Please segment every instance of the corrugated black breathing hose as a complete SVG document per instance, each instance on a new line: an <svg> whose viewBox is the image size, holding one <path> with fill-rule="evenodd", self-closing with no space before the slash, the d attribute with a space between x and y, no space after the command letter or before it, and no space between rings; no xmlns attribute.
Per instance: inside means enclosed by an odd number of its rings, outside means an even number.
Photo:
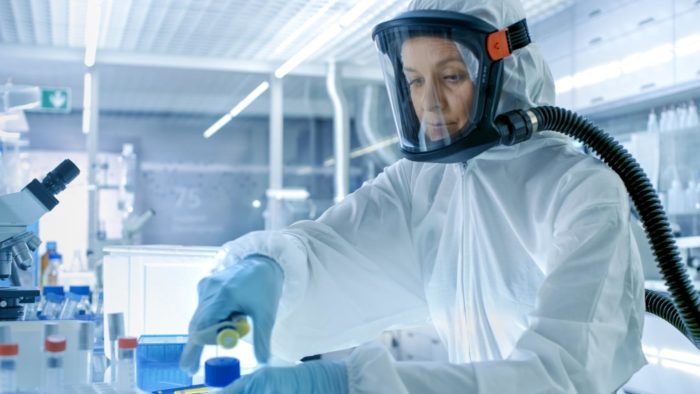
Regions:
<svg viewBox="0 0 700 394"><path fill-rule="evenodd" d="M700 295L693 287L677 247L666 215L655 190L644 172L634 158L612 137L583 117L567 109L548 106L542 106L523 111L512 111L498 117L496 123L502 136L502 144L511 145L529 139L534 132L549 130L560 132L581 142L597 153L601 160L614 170L622 180L638 212L657 262L670 294L645 289L645 303L647 311L667 321L684 334L700 350Z"/></svg>

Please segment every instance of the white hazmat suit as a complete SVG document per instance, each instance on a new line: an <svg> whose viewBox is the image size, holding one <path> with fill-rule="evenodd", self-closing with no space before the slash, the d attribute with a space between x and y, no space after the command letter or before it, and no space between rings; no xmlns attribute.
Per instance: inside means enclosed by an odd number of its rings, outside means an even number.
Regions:
<svg viewBox="0 0 700 394"><path fill-rule="evenodd" d="M234 264L250 254L261 254L278 261L284 272L283 292L272 338L272 353L292 361L304 356L352 347L376 338L385 330L432 322L448 350L450 363L424 362L394 363L386 350L377 346L358 347L347 361L350 393L612 393L646 363L640 346L644 310L643 277L636 245L630 233L628 194L617 175L600 162L577 151L565 137L546 131L517 146L498 146L463 164L432 164L400 160L314 221L301 221L282 231L251 233L222 247L223 265ZM553 78L534 44L505 59L505 79L498 112L554 103ZM409 8L457 11L477 17L502 28L525 17L519 1L453 1L415 1Z"/></svg>

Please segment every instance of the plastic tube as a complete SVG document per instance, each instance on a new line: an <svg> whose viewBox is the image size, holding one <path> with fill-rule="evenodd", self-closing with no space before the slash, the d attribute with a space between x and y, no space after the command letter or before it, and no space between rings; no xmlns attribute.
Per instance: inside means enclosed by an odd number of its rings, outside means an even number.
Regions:
<svg viewBox="0 0 700 394"><path fill-rule="evenodd" d="M64 376L64 355L66 347L66 338L58 335L51 335L45 339L45 362L43 392L46 393L62 393L65 385Z"/></svg>
<svg viewBox="0 0 700 394"><path fill-rule="evenodd" d="M137 339L133 337L120 337L118 340L118 359L116 365L116 377L115 388L120 392L125 391L132 392L137 390L136 381L136 350L138 343Z"/></svg>
<svg viewBox="0 0 700 394"><path fill-rule="evenodd" d="M17 357L20 349L16 343L2 343L0 346L0 393L13 393L17 391Z"/></svg>

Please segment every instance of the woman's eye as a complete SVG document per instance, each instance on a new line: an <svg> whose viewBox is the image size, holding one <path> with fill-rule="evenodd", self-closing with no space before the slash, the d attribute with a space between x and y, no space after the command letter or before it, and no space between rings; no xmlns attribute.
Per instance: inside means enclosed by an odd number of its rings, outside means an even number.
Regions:
<svg viewBox="0 0 700 394"><path fill-rule="evenodd" d="M409 86L418 86L422 85L423 81L423 78L412 78L414 79L409 79L408 82Z"/></svg>
<svg viewBox="0 0 700 394"><path fill-rule="evenodd" d="M465 77L464 74L450 74L443 76L443 79L448 82L454 83L455 82L459 82L463 81Z"/></svg>

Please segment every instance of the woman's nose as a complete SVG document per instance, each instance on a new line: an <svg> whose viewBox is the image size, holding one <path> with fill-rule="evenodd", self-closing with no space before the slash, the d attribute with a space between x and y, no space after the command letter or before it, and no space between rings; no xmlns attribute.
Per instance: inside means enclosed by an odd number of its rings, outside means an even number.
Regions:
<svg viewBox="0 0 700 394"><path fill-rule="evenodd" d="M425 111L433 112L440 111L443 107L444 100L443 99L441 90L438 84L433 81L431 81L426 83L426 89L424 90L423 105Z"/></svg>

